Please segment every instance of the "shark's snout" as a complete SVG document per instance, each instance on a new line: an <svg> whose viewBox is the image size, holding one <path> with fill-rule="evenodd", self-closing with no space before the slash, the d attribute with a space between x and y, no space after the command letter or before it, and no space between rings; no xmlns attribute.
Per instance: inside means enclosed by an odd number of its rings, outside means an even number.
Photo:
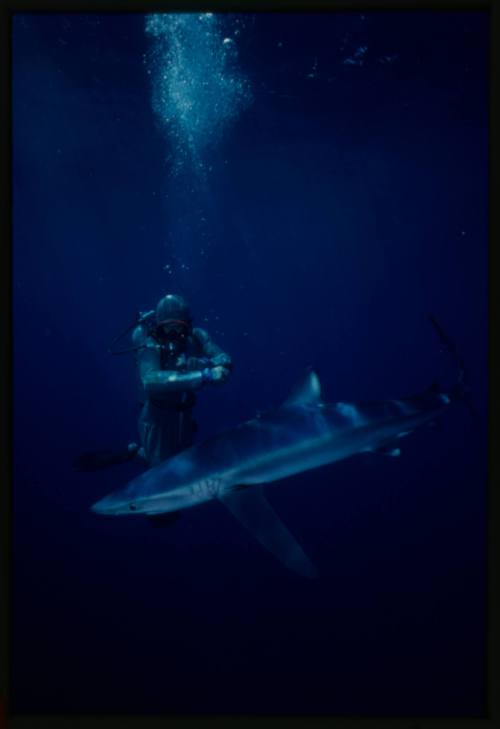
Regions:
<svg viewBox="0 0 500 729"><path fill-rule="evenodd" d="M132 501L121 496L111 494L96 502L90 507L92 512L103 515L114 515L134 513L134 512L138 511L138 506Z"/></svg>
<svg viewBox="0 0 500 729"><path fill-rule="evenodd" d="M91 511L98 514L107 514L111 513L111 509L112 503L108 496L94 503L91 507Z"/></svg>

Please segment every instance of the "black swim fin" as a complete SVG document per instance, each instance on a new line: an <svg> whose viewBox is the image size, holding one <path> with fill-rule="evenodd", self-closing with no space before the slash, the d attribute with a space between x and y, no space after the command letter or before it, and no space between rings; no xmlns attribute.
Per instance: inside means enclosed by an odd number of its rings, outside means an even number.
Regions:
<svg viewBox="0 0 500 729"><path fill-rule="evenodd" d="M78 471L83 472L88 472L95 471L111 467L123 463L127 462L134 458L136 452L127 448L120 451L103 450L84 452L73 461L73 468Z"/></svg>

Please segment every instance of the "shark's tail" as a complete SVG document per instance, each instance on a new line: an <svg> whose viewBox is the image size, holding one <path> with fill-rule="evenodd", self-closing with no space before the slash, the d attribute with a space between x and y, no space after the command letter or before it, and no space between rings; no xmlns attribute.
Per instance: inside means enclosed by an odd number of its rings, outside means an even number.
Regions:
<svg viewBox="0 0 500 729"><path fill-rule="evenodd" d="M456 362L458 369L457 377L456 381L448 393L453 401L464 403L475 417L477 412L470 398L471 386L470 388L468 373L466 369L464 361L455 343L446 333L433 314L430 314L428 318L433 326L442 344Z"/></svg>

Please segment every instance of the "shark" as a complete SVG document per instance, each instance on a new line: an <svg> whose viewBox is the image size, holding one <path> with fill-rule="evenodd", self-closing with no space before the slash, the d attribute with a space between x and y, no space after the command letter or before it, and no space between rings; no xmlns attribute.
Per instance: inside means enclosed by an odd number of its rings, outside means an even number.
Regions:
<svg viewBox="0 0 500 729"><path fill-rule="evenodd" d="M268 550L288 568L308 578L319 576L318 571L301 546L282 521L267 499L264 491L269 484L362 454L373 453L395 457L400 456L402 440L418 429L435 422L463 395L461 383L446 390L436 384L413 396L400 399L366 402L344 402L328 403L323 400L319 375L311 368L299 380L281 405L187 449L139 475L126 486L109 494L90 507L99 515L143 515L154 518L159 515L174 514L210 501L218 501Z"/></svg>

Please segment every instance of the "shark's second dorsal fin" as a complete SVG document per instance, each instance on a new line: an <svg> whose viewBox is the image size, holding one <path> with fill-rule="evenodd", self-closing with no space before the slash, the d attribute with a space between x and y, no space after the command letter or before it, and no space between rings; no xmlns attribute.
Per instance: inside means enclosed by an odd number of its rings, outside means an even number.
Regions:
<svg viewBox="0 0 500 729"><path fill-rule="evenodd" d="M321 384L317 373L311 368L302 379L297 382L284 402L283 407L298 405L318 405L321 401Z"/></svg>

